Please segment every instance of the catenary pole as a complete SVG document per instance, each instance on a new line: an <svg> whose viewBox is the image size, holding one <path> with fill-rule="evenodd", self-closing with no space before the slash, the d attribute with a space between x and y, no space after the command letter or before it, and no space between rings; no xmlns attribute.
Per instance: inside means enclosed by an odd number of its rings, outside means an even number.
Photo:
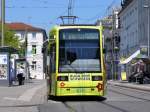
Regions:
<svg viewBox="0 0 150 112"><path fill-rule="evenodd" d="M4 31L5 17L5 0L1 0L1 24L2 22L1 26L2 30L1 35L1 46L4 46L4 32L6 31Z"/></svg>

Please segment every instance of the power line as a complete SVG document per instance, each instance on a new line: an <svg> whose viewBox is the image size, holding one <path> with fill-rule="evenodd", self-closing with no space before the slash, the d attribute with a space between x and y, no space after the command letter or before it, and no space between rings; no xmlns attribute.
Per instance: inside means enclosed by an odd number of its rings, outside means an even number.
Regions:
<svg viewBox="0 0 150 112"><path fill-rule="evenodd" d="M35 3L40 2L45 4L50 3L54 5L55 4L55 5L67 5L62 3L56 3L57 2L51 1L51 0L25 0L25 1L29 1L29 2L35 2ZM15 1L16 2L19 1L20 2L21 0L6 0L8 2L9 1L9 2L12 2ZM22 1L24 1L22 0Z"/></svg>
<svg viewBox="0 0 150 112"><path fill-rule="evenodd" d="M65 8L65 6L60 6L62 7L58 6L50 6L52 7L48 6L6 6L6 8L11 9L19 8L22 9L27 9L31 8L35 9L40 8L38 9L43 8L43 9L46 8L44 9L49 8Z"/></svg>
<svg viewBox="0 0 150 112"><path fill-rule="evenodd" d="M44 8L42 9L55 8L66 8L66 6L6 6L7 9L16 9L14 8L26 9L30 8L35 9L33 8L37 9L40 8L38 9ZM84 9L89 8L87 9L91 8L93 9L94 8L99 8L103 6L77 6L74 8L80 9L78 8L82 9L86 8Z"/></svg>
<svg viewBox="0 0 150 112"><path fill-rule="evenodd" d="M66 10L64 11L59 14L57 15L59 16L54 16L56 17L52 18L50 22L41 21L37 21L36 23L35 19L33 22L31 19L34 17L31 15L27 17L25 17L23 18L29 19L30 16L30 20L31 21L27 23L30 23L37 24L35 23L40 24L40 23L43 24L56 24L56 21L60 19L58 17L62 15L67 14L67 10ZM11 21L13 20L9 19L8 18L12 18L11 17L7 17L7 19L7 21Z"/></svg>
<svg viewBox="0 0 150 112"><path fill-rule="evenodd" d="M79 18L79 19L84 21L87 22L94 21L95 19L99 19L100 17L101 16L101 17L105 16L105 14L108 14L109 12L113 7L113 6L116 2L116 0L113 0L107 8L105 9L106 11L105 10L104 15L102 15L101 14L102 12L103 11L98 12L95 16L92 17L87 19Z"/></svg>

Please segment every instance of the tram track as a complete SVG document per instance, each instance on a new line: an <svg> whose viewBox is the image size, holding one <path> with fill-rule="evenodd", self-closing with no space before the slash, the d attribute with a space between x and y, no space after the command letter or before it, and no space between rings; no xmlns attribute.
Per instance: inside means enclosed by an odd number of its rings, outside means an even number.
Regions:
<svg viewBox="0 0 150 112"><path fill-rule="evenodd" d="M85 107L87 107L86 104L84 108L83 104L80 105L80 109L82 110L78 111L77 109L75 109L76 108L68 104L67 102L65 103L64 104L66 108L68 108L69 109L69 112L87 112L86 110L88 109L85 109ZM99 103L108 107L108 108L112 108L117 111L117 112L120 111L120 112L130 112L128 110L122 109L123 108L117 107L117 106L108 103L106 102L98 102L96 101L97 103ZM89 111L88 112L89 112Z"/></svg>
<svg viewBox="0 0 150 112"><path fill-rule="evenodd" d="M128 90L129 92L129 89L125 88L120 88L119 87L120 91L113 89L109 88L108 90L111 92L112 92L122 95L136 99L145 101L150 102L150 99L143 98L129 94L126 93L121 91L122 90ZM135 90L130 89L130 92L132 92L132 91L137 94L135 91ZM143 92L141 91L136 91L140 94L142 92L143 95ZM149 94L145 92L144 93L145 94L150 95L150 94ZM117 88L118 88L118 87L117 86Z"/></svg>
<svg viewBox="0 0 150 112"><path fill-rule="evenodd" d="M128 87L126 87L115 85L111 85L112 87L122 90L134 91L135 92L141 94L141 93L144 94L150 95L150 92L148 91L140 90Z"/></svg>

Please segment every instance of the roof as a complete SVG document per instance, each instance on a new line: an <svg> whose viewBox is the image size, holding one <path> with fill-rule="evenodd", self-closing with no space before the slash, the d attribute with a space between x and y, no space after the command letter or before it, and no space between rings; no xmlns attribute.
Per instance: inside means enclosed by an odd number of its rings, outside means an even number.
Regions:
<svg viewBox="0 0 150 112"><path fill-rule="evenodd" d="M45 31L43 29L35 27L32 26L24 23L6 23L6 25L9 26L7 27L11 29L9 30L20 31L26 31L24 30L33 31Z"/></svg>

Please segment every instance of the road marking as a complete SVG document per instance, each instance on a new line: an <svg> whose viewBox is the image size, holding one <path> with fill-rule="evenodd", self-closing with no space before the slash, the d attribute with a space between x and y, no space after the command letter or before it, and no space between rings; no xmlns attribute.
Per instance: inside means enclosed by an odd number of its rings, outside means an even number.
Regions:
<svg viewBox="0 0 150 112"><path fill-rule="evenodd" d="M9 100L16 101L18 99L16 98L6 97L2 98L5 100Z"/></svg>

